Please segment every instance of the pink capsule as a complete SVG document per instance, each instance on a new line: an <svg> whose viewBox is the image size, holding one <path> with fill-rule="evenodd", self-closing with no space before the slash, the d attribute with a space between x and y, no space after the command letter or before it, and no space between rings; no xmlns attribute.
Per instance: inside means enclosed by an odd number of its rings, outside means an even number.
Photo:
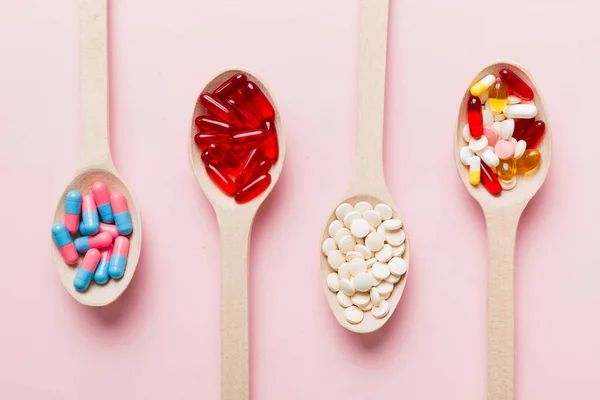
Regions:
<svg viewBox="0 0 600 400"><path fill-rule="evenodd" d="M82 202L82 220L84 224L86 232L89 234L96 234L99 229L99 218L96 205L94 199L91 195L84 195Z"/></svg>
<svg viewBox="0 0 600 400"><path fill-rule="evenodd" d="M124 236L120 236L115 240L113 248L113 252L111 256L108 270L108 274L115 279L120 279L124 275L125 269L127 262L128 253L129 253L130 242L128 238Z"/></svg>
<svg viewBox="0 0 600 400"><path fill-rule="evenodd" d="M127 201L124 195L118 192L113 192L110 197L110 201L112 209L114 216L114 220L118 230L121 235L126 235L132 232L133 228L131 217L128 208Z"/></svg>
<svg viewBox="0 0 600 400"><path fill-rule="evenodd" d="M109 223L113 223L114 221L112 209L110 202L110 196L109 191L106 185L102 182L95 182L92 186L92 191L93 197L97 206L100 217L103 222Z"/></svg>
<svg viewBox="0 0 600 400"><path fill-rule="evenodd" d="M90 249L86 254L80 266L79 267L73 283L75 288L79 291L83 291L87 289L89 285L100 260L101 256L100 252L96 249Z"/></svg>
<svg viewBox="0 0 600 400"><path fill-rule="evenodd" d="M75 239L74 244L77 251L81 253L85 252L92 248L99 249L109 246L113 240L109 233L98 233L97 235L91 236L83 236L79 238Z"/></svg>

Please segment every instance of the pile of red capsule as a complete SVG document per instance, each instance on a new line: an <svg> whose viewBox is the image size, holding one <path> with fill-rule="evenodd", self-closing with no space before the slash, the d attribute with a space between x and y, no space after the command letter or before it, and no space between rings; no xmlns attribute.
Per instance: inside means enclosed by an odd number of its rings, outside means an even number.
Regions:
<svg viewBox="0 0 600 400"><path fill-rule="evenodd" d="M195 118L195 125L200 129L193 139L201 151L201 157L208 175L212 180L225 194L234 198L237 203L245 203L255 198L267 189L272 181L269 171L277 160L279 154L277 136L274 120L275 114L273 106L258 86L242 73L238 73L224 82L211 93L205 92L200 95L199 101L209 113Z"/></svg>

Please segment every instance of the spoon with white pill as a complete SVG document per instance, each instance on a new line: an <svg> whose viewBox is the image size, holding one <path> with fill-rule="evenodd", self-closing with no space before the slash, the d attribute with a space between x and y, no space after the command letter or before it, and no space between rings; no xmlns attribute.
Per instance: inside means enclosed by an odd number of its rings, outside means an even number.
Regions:
<svg viewBox="0 0 600 400"><path fill-rule="evenodd" d="M523 82L528 85L533 93L533 99L537 112L537 119L545 121L546 127L545 134L537 147L541 155L541 162L534 173L518 177L516 185L510 190L502 190L500 195L495 196L488 192L482 185L474 186L469 182L469 173L461 161L461 151L465 146L463 130L467 122L466 106L471 96L469 90L466 91L459 109L454 145L455 162L461 179L469 192L479 203L485 215L488 237L489 264L488 269L487 321L488 339L488 400L506 400L514 398L514 252L518 223L521 215L528 203L541 187L547 175L550 166L552 136L547 114L544 106L543 99L530 75L517 64L506 61L496 61L486 66L477 76L469 87L491 75L498 76L503 71L510 70Z"/></svg>
<svg viewBox="0 0 600 400"><path fill-rule="evenodd" d="M198 182L215 210L220 230L221 246L220 256L221 286L221 400L247 400L249 396L249 311L248 265L250 236L256 212L273 189L280 176L285 158L285 140L281 119L272 95L261 79L249 71L237 68L224 70L209 81L195 105L188 142L190 163ZM235 171L220 170L220 165L231 166L228 162L237 158L235 140L243 136L250 137L254 132L263 133L261 129L239 133L232 132L234 124L241 123L239 118L264 118L259 111L267 115L270 124L274 125L276 136L275 149L271 148L275 155L268 160L264 159L269 152L265 147L251 144L252 150L247 151L241 163L235 165ZM243 180L244 170L265 177L270 174L268 186L254 193L260 193L248 201L239 197L245 190L237 184ZM259 167L245 168L250 164L251 154L262 154L263 159L259 165L267 164L266 170L258 172ZM207 146L201 145L201 134L217 142ZM219 161L209 161L211 149L222 149L214 158L220 157ZM207 126L208 133L198 132L199 126ZM227 172L237 176L234 183ZM220 129L226 129L224 134L214 133ZM266 182L259 177L254 182ZM218 113L219 117L211 116L211 112ZM223 192L231 187L229 195ZM219 185L214 182L220 176Z"/></svg>
<svg viewBox="0 0 600 400"><path fill-rule="evenodd" d="M393 229L399 229L401 222L385 183L383 167L383 134L387 37L389 0L360 0L359 5L359 34L358 137L356 155L356 169L350 186L343 199L334 210L326 223L322 237L322 244L330 237L330 225L337 219L344 219L349 212L358 217L363 206L363 220L370 220L366 213L381 209L382 213L374 212L385 218L393 220ZM324 292L332 312L339 324L351 332L360 333L369 333L378 330L390 319L402 295L407 279L407 268L410 254L408 240L402 231L402 247L405 271L395 285L385 304L386 309L377 317L371 312L362 313L351 303L341 305L336 294L327 286L327 277L333 273L328 258L322 251L320 258L320 266ZM380 239L376 232L372 232L374 238ZM352 285L359 284L354 276ZM380 248L382 243L378 243L373 249ZM367 203L376 209L371 211ZM351 311L359 314L357 320L355 315Z"/></svg>
<svg viewBox="0 0 600 400"><path fill-rule="evenodd" d="M81 88L83 128L83 150L79 168L59 199L53 219L54 222L63 222L65 214L65 201L69 192L74 189L83 194L90 194L93 182L104 182L110 191L122 193L126 199L133 226L133 230L129 238L129 251L124 275L119 279L110 279L105 285L92 285L86 290L80 292L74 288L74 279L77 273L76 266L66 264L57 246L52 244L54 261L60 278L67 291L80 303L89 306L105 306L115 301L127 288L135 273L140 254L142 233L141 217L136 204L127 186L120 177L113 163L110 151L108 117L108 75L107 52L107 0L80 0L79 5L80 14Z"/></svg>

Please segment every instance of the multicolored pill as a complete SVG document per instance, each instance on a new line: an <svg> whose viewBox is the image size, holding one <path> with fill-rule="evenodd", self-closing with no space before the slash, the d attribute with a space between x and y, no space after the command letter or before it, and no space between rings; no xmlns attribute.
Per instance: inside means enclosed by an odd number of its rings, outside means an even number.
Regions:
<svg viewBox="0 0 600 400"><path fill-rule="evenodd" d="M119 232L116 226L117 225L112 224L100 223L99 232L105 232L110 234L113 239L114 239L119 236ZM82 221L79 226L79 233L82 235L86 236L90 236L92 235L88 232L87 232L83 223Z"/></svg>
<svg viewBox="0 0 600 400"><path fill-rule="evenodd" d="M65 210L64 223L67 229L71 234L76 233L79 226L80 217L82 204L82 197L80 193L76 190L72 190L67 193L65 204Z"/></svg>
<svg viewBox="0 0 600 400"><path fill-rule="evenodd" d="M111 203L114 216L114 220L118 230L121 235L127 235L131 233L133 229L132 221L131 216L128 210L127 202L123 194L118 192L110 194L110 203Z"/></svg>
<svg viewBox="0 0 600 400"><path fill-rule="evenodd" d="M90 249L86 254L82 262L77 271L77 273L74 279L73 284L76 290L80 291L84 291L88 288L94 274L101 258L100 250L95 249Z"/></svg>
<svg viewBox="0 0 600 400"><path fill-rule="evenodd" d="M83 195L82 214L82 220L85 227L85 231L92 235L96 234L99 230L99 218L96 205L94 199L91 195Z"/></svg>
<svg viewBox="0 0 600 400"><path fill-rule="evenodd" d="M80 253L85 252L93 248L100 249L109 246L112 242L112 238L109 233L102 233L102 232L92 236L83 236L79 238L75 239L74 244L76 250Z"/></svg>
<svg viewBox="0 0 600 400"><path fill-rule="evenodd" d="M113 223L114 221L113 213L112 208L110 202L110 196L109 191L106 185L102 182L95 182L92 186L92 192L101 220L106 223Z"/></svg>
<svg viewBox="0 0 600 400"><path fill-rule="evenodd" d="M76 250L74 245L70 234L66 227L64 223L55 223L52 227L52 233L54 241L57 246L62 257L66 264L76 264L78 260L79 256Z"/></svg>
<svg viewBox="0 0 600 400"><path fill-rule="evenodd" d="M111 277L115 279L119 279L123 277L125 270L130 243L128 238L123 236L119 236L114 243L113 252L110 258L110 261L108 269L108 273Z"/></svg>
<svg viewBox="0 0 600 400"><path fill-rule="evenodd" d="M112 255L113 246L111 245L101 250L101 259L96 270L94 274L94 281L99 284L104 285L109 279L108 269L109 267L110 259Z"/></svg>

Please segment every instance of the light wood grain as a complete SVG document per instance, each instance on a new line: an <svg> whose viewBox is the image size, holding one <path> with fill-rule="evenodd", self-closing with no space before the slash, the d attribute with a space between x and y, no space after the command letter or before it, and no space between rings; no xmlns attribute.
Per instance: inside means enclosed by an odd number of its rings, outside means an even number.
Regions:
<svg viewBox="0 0 600 400"><path fill-rule="evenodd" d="M78 190L82 195L91 194L91 187L94 182L101 181L106 184L110 192L120 191L126 197L133 224L133 231L130 237L130 247L127 264L124 276L119 280L110 279L106 285L91 284L85 292L79 292L72 286L77 270L76 266L66 265L53 241L53 257L60 279L66 289L79 303L90 306L105 306L117 300L127 288L135 273L141 252L142 233L141 214L127 186L122 180L113 164L110 152L108 114L107 24L107 0L79 0L80 15L80 43L81 55L80 68L81 84L83 147L80 166L74 177L65 189L58 202L53 218L53 222L63 222L66 194L71 190Z"/></svg>
<svg viewBox="0 0 600 400"><path fill-rule="evenodd" d="M383 141L386 58L389 0L360 0L359 5L359 82L358 137L355 163L356 167L351 185L339 204L347 202L353 205L360 201L367 201L374 205L381 202L386 203L394 209L394 218L401 218L386 187L383 168ZM354 333L370 333L379 329L391 318L402 295L407 280L408 270L397 284L388 300L390 310L386 317L379 319L373 317L372 313L366 311L364 320L358 324L351 324L345 320L345 309L338 304L335 294L330 291L326 284L326 277L332 271L328 264L327 259L320 250L320 269L324 292L333 314L341 326ZM326 223L321 236L321 243L329 237L327 229L330 223L336 219L335 214L336 205ZM403 257L409 266L410 250L408 234L405 241L406 249ZM403 229L407 231L405 223Z"/></svg>
<svg viewBox="0 0 600 400"><path fill-rule="evenodd" d="M498 71L503 68L510 68L534 89L534 101L538 109L538 119L546 122L546 133L538 148L542 156L542 162L535 173L525 177L519 175L516 187L510 191L503 191L498 198L489 194L482 184L475 187L469 184L467 168L462 165L459 154L461 148L466 145L462 137L462 129L467 122L466 103L470 94L466 91L460 106L456 129L454 150L455 154L455 161L460 177L470 194L480 203L486 219L489 249L487 317L488 321L488 400L512 400L514 396L514 251L518 222L522 212L530 200L537 192L545 180L550 166L552 137L550 124L540 92L528 73L517 64L507 61L496 61L486 66L473 80L472 84L488 74L498 75Z"/></svg>
<svg viewBox="0 0 600 400"><path fill-rule="evenodd" d="M221 234L221 385L221 400L248 400L250 391L249 345L249 329L248 256L251 230L255 214L262 203L271 192L278 180L282 170L286 152L282 121L273 97L263 81L252 72L238 68L232 68L221 72L211 79L202 92L211 92L226 80L238 73L245 73L250 81L254 81L275 108L275 125L278 137L279 159L269 172L272 177L271 185L259 196L245 204L237 204L233 198L223 194L206 173L204 164L201 159L201 150L195 145L194 136L198 130L194 122L197 116L207 114L207 110L196 100L188 141L189 158L192 169L200 185L216 212Z"/></svg>

